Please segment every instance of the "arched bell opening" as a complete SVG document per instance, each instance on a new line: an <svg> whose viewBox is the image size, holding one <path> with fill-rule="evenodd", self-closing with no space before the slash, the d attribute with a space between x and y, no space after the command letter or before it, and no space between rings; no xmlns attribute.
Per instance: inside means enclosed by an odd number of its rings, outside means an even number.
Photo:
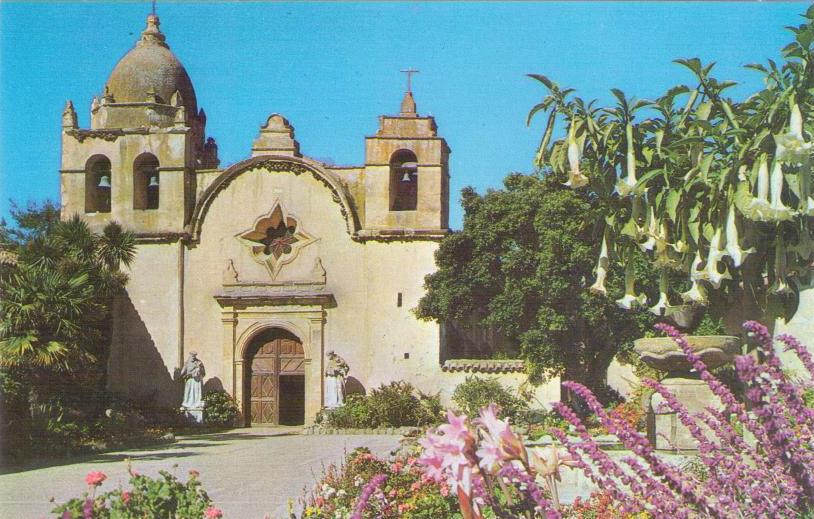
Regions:
<svg viewBox="0 0 814 519"><path fill-rule="evenodd" d="M411 150L402 149L397 151L391 156L390 163L390 211L408 211L416 210L418 193L418 174L417 157Z"/></svg>
<svg viewBox="0 0 814 519"><path fill-rule="evenodd" d="M135 159L133 167L133 178L134 184L133 197L133 208L139 210L151 210L159 208L159 161L155 156L149 153L143 153Z"/></svg>
<svg viewBox="0 0 814 519"><path fill-rule="evenodd" d="M111 162L105 155L94 155L87 160L85 171L85 213L109 213L111 209L112 173Z"/></svg>
<svg viewBox="0 0 814 519"><path fill-rule="evenodd" d="M279 328L271 328L258 333L251 341L245 352L243 365L244 373L244 398L243 407L247 426L302 425L305 419L305 360L302 342L297 336L286 330Z"/></svg>

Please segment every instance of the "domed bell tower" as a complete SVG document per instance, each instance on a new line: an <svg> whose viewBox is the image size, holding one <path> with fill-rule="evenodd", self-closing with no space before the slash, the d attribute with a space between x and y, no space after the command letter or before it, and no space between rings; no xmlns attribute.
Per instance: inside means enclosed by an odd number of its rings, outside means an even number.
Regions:
<svg viewBox="0 0 814 519"><path fill-rule="evenodd" d="M61 187L63 219L77 213L97 230L113 219L144 238L178 234L183 232L194 208L196 187L195 180L196 170L218 167L217 147L213 139L205 139L206 115L198 106L192 83L184 67L170 50L156 15L151 14L138 42L116 65L106 83L103 94L91 100L91 129L79 129L74 104L69 100L62 116L62 148Z"/></svg>

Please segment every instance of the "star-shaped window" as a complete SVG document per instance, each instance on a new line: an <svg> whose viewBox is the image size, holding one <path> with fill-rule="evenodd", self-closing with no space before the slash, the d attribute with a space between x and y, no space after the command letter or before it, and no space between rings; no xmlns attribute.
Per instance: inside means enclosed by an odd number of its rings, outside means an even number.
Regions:
<svg viewBox="0 0 814 519"><path fill-rule="evenodd" d="M277 203L267 215L260 217L250 229L241 233L237 237L250 251L255 261L266 266L273 280L284 265L294 260L301 249L315 241L313 237L301 229L298 221L293 217L284 213L281 204Z"/></svg>

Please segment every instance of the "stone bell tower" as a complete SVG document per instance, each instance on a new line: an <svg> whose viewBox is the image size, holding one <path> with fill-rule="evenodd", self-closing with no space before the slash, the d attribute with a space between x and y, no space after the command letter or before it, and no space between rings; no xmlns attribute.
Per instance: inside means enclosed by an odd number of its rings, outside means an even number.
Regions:
<svg viewBox="0 0 814 519"><path fill-rule="evenodd" d="M212 138L205 140L206 115L198 106L192 83L182 64L170 50L160 29L159 18L152 13L147 19L147 25L136 45L117 64L108 78L102 95L91 100L91 129L79 129L73 103L68 101L62 116L62 151L61 182L63 219L77 213L95 229L103 227L108 221L115 220L142 237L173 235L183 232L194 207L196 170L218 167L217 147Z"/></svg>
<svg viewBox="0 0 814 519"><path fill-rule="evenodd" d="M364 178L365 198L365 228L373 230L396 230L419 233L446 230L448 226L449 202L449 181L448 162L450 150L445 140L438 136L436 123L432 116L420 116L417 111L408 75L408 85L402 101L399 114L391 116L385 115L379 117L379 128L375 135L366 138L366 146ZM405 71L409 74L417 71Z"/></svg>

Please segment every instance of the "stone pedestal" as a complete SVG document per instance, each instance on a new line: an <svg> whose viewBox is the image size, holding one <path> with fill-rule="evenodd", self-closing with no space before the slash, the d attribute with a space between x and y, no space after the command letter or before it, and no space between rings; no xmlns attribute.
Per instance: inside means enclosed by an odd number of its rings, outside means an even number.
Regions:
<svg viewBox="0 0 814 519"><path fill-rule="evenodd" d="M711 406L721 408L721 402L693 370L684 352L669 338L646 338L635 341L634 349L641 357L644 362L655 369L669 373L662 383L691 414L703 412L705 408ZM673 410L663 404L663 397L655 393L651 399L651 417L648 421L648 437L658 450L696 450L698 444ZM740 339L730 336L688 336L687 340L694 353L698 355L710 370L731 362L741 351ZM698 423L703 432L706 428L703 424Z"/></svg>
<svg viewBox="0 0 814 519"><path fill-rule="evenodd" d="M651 397L651 411L654 417L651 442L654 438L656 448L660 450L697 450L697 443L675 412L662 403L664 399L657 393ZM710 389L706 383L698 379L673 377L662 380L662 384L685 406L691 415L699 412L703 412L705 408L710 406L718 408L722 405L719 400ZM702 430L707 429L703 424L699 424Z"/></svg>
<svg viewBox="0 0 814 519"><path fill-rule="evenodd" d="M182 407L181 409L186 417L190 423L197 425L203 425L203 408L190 408Z"/></svg>

